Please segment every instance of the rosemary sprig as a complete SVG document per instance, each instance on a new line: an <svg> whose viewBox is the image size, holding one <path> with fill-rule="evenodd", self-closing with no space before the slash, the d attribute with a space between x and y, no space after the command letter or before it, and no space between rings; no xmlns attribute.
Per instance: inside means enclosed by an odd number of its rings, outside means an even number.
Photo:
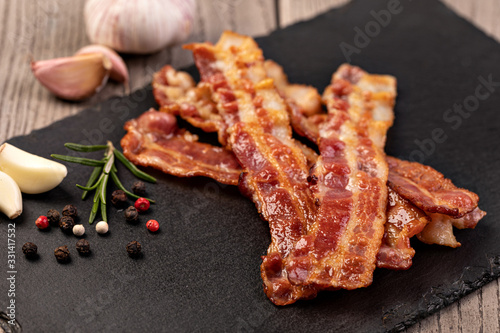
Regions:
<svg viewBox="0 0 500 333"><path fill-rule="evenodd" d="M120 181L117 174L117 169L115 165L115 157L121 162L137 177L153 183L157 181L155 178L140 170L125 157L122 153L115 149L112 143L108 140L107 145L95 145L91 146L72 143L66 143L65 147L78 152L92 152L107 149L103 159L99 160L69 156L65 155L51 154L52 157L60 160L95 167L90 177L85 186L77 184L75 185L84 191L82 195L82 200L84 200L89 192L95 190L91 212L89 218L89 223L92 224L97 216L97 212L100 210L102 219L107 222L106 203L106 195L109 179L110 177L118 188L124 191L129 196L133 198L140 198L126 189ZM154 204L154 200L145 198Z"/></svg>

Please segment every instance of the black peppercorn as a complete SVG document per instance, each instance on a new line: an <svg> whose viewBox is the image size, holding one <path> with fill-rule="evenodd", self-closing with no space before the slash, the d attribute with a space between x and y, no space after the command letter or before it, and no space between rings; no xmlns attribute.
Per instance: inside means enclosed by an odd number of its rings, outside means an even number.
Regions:
<svg viewBox="0 0 500 333"><path fill-rule="evenodd" d="M59 224L59 226L62 231L66 233L70 233L75 225L75 223L72 217L68 216L64 216L60 219Z"/></svg>
<svg viewBox="0 0 500 333"><path fill-rule="evenodd" d="M76 244L76 248L77 250L80 254L85 256L90 254L90 246L89 242L85 239L80 239Z"/></svg>
<svg viewBox="0 0 500 333"><path fill-rule="evenodd" d="M54 226L54 225L58 225L60 220L60 214L57 210L53 209L50 209L47 213L47 218L50 224Z"/></svg>
<svg viewBox="0 0 500 333"><path fill-rule="evenodd" d="M146 187L144 182L140 181L135 181L132 187L132 189L133 193L141 197L145 197L146 193Z"/></svg>
<svg viewBox="0 0 500 333"><path fill-rule="evenodd" d="M22 248L22 251L27 258L35 258L37 255L37 247L34 243L28 242L24 244Z"/></svg>
<svg viewBox="0 0 500 333"><path fill-rule="evenodd" d="M67 246L66 245L58 247L54 250L54 254L58 262L66 262L69 260L69 256L70 254Z"/></svg>
<svg viewBox="0 0 500 333"><path fill-rule="evenodd" d="M130 206L125 210L124 215L127 222L136 222L138 219L139 214L137 210L134 206Z"/></svg>
<svg viewBox="0 0 500 333"><path fill-rule="evenodd" d="M126 249L130 257L138 257L141 251L141 245L139 242L135 241L132 241L127 244Z"/></svg>
<svg viewBox="0 0 500 333"><path fill-rule="evenodd" d="M112 192L111 200L112 204L116 207L122 207L126 206L128 200L126 195L124 191L120 190L116 190Z"/></svg>
<svg viewBox="0 0 500 333"><path fill-rule="evenodd" d="M70 205L67 205L63 208L62 213L63 216L69 216L73 218L76 218L77 216L77 209L74 205L68 204Z"/></svg>

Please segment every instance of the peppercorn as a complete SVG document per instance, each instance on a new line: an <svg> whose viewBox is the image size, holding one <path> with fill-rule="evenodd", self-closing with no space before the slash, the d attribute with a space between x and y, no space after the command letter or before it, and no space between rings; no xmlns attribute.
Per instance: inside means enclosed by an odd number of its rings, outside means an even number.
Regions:
<svg viewBox="0 0 500 333"><path fill-rule="evenodd" d="M130 206L125 210L124 215L127 222L135 222L139 219L138 218L139 215L137 210L134 206Z"/></svg>
<svg viewBox="0 0 500 333"><path fill-rule="evenodd" d="M108 232L109 228L109 227L108 223L104 221L101 221L96 224L96 229L97 233L102 234L106 234Z"/></svg>
<svg viewBox="0 0 500 333"><path fill-rule="evenodd" d="M60 228L63 232L68 233L72 232L72 230L75 225L75 223L72 217L68 216L64 216L60 219L59 226Z"/></svg>
<svg viewBox="0 0 500 333"><path fill-rule="evenodd" d="M35 222L36 226L40 229L42 230L47 228L49 227L49 223L47 217L45 216L39 216Z"/></svg>
<svg viewBox="0 0 500 333"><path fill-rule="evenodd" d="M128 198L124 191L120 190L116 190L112 192L111 200L112 204L116 207L123 207L127 205Z"/></svg>
<svg viewBox="0 0 500 333"><path fill-rule="evenodd" d="M80 255L86 256L90 254L90 246L89 242L85 239L80 239L76 244L76 248Z"/></svg>
<svg viewBox="0 0 500 333"><path fill-rule="evenodd" d="M50 224L54 226L56 226L59 224L60 218L60 214L57 210L53 209L50 209L47 213L47 217Z"/></svg>
<svg viewBox="0 0 500 333"><path fill-rule="evenodd" d="M146 186L144 182L140 181L135 181L132 187L132 189L133 193L139 196L144 197L146 194Z"/></svg>
<svg viewBox="0 0 500 333"><path fill-rule="evenodd" d="M138 257L141 252L141 245L139 242L135 241L132 241L127 244L126 249L130 257Z"/></svg>
<svg viewBox="0 0 500 333"><path fill-rule="evenodd" d="M138 199L137 199L134 205L136 209L140 212L144 212L148 210L150 206L150 202L146 199L144 198L140 198Z"/></svg>
<svg viewBox="0 0 500 333"><path fill-rule="evenodd" d="M76 224L72 229L73 234L78 237L83 236L85 233L85 229L83 225L81 224Z"/></svg>
<svg viewBox="0 0 500 333"><path fill-rule="evenodd" d="M37 245L33 244L35 243L28 242L24 244L22 248L22 251L27 258L32 259L36 257L37 255Z"/></svg>
<svg viewBox="0 0 500 333"><path fill-rule="evenodd" d="M67 262L69 259L70 254L67 246L66 245L58 247L54 250L54 254L58 262L64 263L62 262Z"/></svg>
<svg viewBox="0 0 500 333"><path fill-rule="evenodd" d="M146 224L147 229L152 232L155 232L159 230L159 223L155 220L149 220Z"/></svg>
<svg viewBox="0 0 500 333"><path fill-rule="evenodd" d="M76 218L77 216L77 209L74 205L68 204L63 208L62 213L63 216L69 216L73 218Z"/></svg>

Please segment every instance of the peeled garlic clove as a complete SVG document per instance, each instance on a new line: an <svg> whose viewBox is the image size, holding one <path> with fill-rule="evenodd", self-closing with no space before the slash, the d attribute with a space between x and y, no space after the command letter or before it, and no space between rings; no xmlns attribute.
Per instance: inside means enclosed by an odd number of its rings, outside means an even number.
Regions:
<svg viewBox="0 0 500 333"><path fill-rule="evenodd" d="M0 170L10 176L17 183L22 193L33 194L37 194L49 191L60 184L67 174L67 169L64 165L36 155L31 154L7 143L3 143L0 147Z"/></svg>
<svg viewBox="0 0 500 333"><path fill-rule="evenodd" d="M49 90L57 96L63 99L77 101L91 96L100 90L107 81L112 66L109 58L101 53L95 53L91 54L85 54L61 58L32 62L31 67L36 78Z"/></svg>
<svg viewBox="0 0 500 333"><path fill-rule="evenodd" d="M93 44L94 45L89 45L82 48L75 53L75 55L94 53L101 53L107 57L111 62L110 79L118 82L127 84L129 80L129 76L127 68L125 63L121 57L115 51L108 47L103 45Z"/></svg>
<svg viewBox="0 0 500 333"><path fill-rule="evenodd" d="M158 51L170 44L180 42L188 37L192 27L196 9L196 0L153 0L145 1L87 0L84 9L84 15L87 34L92 43L106 45L120 52L146 54Z"/></svg>
<svg viewBox="0 0 500 333"><path fill-rule="evenodd" d="M0 171L0 211L4 213L11 219L18 217L22 212L23 207L22 202L22 197L21 192L17 184L10 176L5 173Z"/></svg>

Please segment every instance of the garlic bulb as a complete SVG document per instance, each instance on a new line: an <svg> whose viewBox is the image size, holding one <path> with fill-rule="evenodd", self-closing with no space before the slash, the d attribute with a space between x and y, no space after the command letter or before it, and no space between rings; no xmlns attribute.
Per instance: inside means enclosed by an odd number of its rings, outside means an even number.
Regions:
<svg viewBox="0 0 500 333"><path fill-rule="evenodd" d="M156 52L170 44L181 42L187 38L190 32L196 8L196 0L86 0L84 11L87 35L93 43L106 45L120 52L144 54Z"/></svg>

